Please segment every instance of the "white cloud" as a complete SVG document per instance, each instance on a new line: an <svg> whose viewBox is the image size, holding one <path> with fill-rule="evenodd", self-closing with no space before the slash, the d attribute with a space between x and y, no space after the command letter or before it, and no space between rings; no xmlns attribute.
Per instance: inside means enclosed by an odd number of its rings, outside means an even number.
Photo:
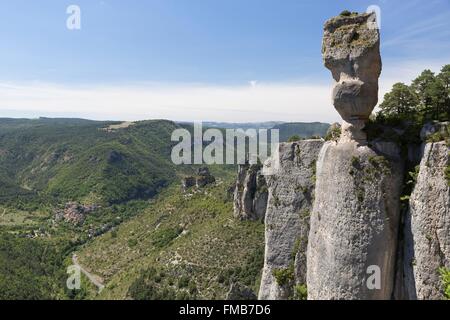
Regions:
<svg viewBox="0 0 450 320"><path fill-rule="evenodd" d="M331 75L329 84L313 83L258 83L254 85L230 86L182 84L172 85L164 84L142 84L122 86L97 86L83 87L36 83L0 83L0 116L30 117L41 116L72 116L94 119L125 120L156 119L165 119L191 121L216 121L243 122L279 120L286 121L316 121L331 122L339 120L339 116L332 106L330 97L332 84ZM391 60L385 62L380 84L380 100L396 81L408 83L424 69L429 68L437 72L447 62L435 61L420 61L400 62Z"/></svg>

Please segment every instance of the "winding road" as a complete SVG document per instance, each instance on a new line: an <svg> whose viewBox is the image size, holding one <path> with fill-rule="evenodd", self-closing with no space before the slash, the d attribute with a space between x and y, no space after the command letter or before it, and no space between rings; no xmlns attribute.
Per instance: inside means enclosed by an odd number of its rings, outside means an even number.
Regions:
<svg viewBox="0 0 450 320"><path fill-rule="evenodd" d="M100 293L104 288L103 282L102 278L89 272L85 269L79 264L77 255L75 254L73 254L72 259L73 264L80 268L80 271L88 278L91 283L95 285L98 289L98 293Z"/></svg>

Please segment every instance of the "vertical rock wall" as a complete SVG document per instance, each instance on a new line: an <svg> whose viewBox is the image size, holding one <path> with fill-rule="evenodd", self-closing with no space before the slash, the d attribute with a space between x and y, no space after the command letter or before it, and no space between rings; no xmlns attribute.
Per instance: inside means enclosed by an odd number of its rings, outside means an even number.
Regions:
<svg viewBox="0 0 450 320"><path fill-rule="evenodd" d="M445 173L449 165L449 148L444 140L442 142L426 144L421 162L416 184L410 199L410 206L405 223L405 245L404 262L406 299L443 299L442 286L438 270L442 267L450 268L450 190L448 181Z"/></svg>
<svg viewBox="0 0 450 320"><path fill-rule="evenodd" d="M448 142L427 143L421 157L417 153L418 146L410 145L407 156L402 156L398 144L380 140L368 141L364 128L378 100L378 80L381 70L379 29L374 28L375 14L345 13L326 22L324 29L323 50L324 65L330 70L335 81L332 96L333 103L343 120L341 127L335 126L329 133L330 143L314 140L280 144L278 155L266 161L263 169L274 170L276 158L280 160L278 171L266 179L269 192L266 216L266 250L259 299L286 299L292 296L294 284L307 284L308 299L443 299L443 290L439 272L440 267L450 269L450 228L449 151ZM400 198L404 189L404 162L418 162L421 158L419 176L410 199L408 213L401 217ZM421 136L424 141L429 134L438 133L449 140L449 123L431 123L422 130ZM244 197L242 208L254 207L254 200L247 205Z"/></svg>
<svg viewBox="0 0 450 320"><path fill-rule="evenodd" d="M238 175L234 192L234 216L241 220L263 220L266 212L268 193L266 182L264 177L261 172L262 166L260 165L251 165L247 164L245 165L239 165Z"/></svg>
<svg viewBox="0 0 450 320"><path fill-rule="evenodd" d="M265 222L265 260L259 295L259 299L268 299L273 300L289 298L292 294L293 284L306 284L306 252L309 229L309 218L312 205L315 176L315 164L320 150L324 142L320 140L304 140L292 143L282 143L279 147L279 153L265 163L265 169L274 167L275 157L279 157L279 167L275 174L266 177L269 191L269 196ZM282 274L285 278L283 282L275 276L276 273Z"/></svg>
<svg viewBox="0 0 450 320"><path fill-rule="evenodd" d="M378 80L381 70L379 29L374 28L375 14L349 14L336 17L327 21L324 28L323 47L323 57L325 66L330 70L335 81L332 96L333 104L343 119L341 136L338 142L328 142L321 151L317 165L317 178L307 254L307 282L309 299L389 299L393 296L399 219L400 215L399 199L403 177L402 164L399 150L394 144L379 142L374 145L368 143L364 128L370 114L378 101Z"/></svg>
<svg viewBox="0 0 450 320"><path fill-rule="evenodd" d="M403 178L401 161L398 150L396 154L384 154L367 146L360 146L356 143L340 143L328 142L321 151L317 165L317 178L307 256L308 299L390 299L393 293L399 217L400 215L399 202L401 186ZM372 267L379 268L379 287L374 288L370 285L377 285L369 278L373 274ZM385 146L379 142L380 149L391 150L392 146Z"/></svg>

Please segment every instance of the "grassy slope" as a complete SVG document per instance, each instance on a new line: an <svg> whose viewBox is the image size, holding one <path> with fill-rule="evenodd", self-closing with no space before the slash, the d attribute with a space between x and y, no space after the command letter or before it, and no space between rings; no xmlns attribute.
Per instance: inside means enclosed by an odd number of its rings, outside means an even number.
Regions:
<svg viewBox="0 0 450 320"><path fill-rule="evenodd" d="M150 207L142 214L119 226L114 234L110 232L98 238L78 252L80 263L92 272L102 276L106 281L106 288L98 298L115 299L130 298L127 294L130 285L138 279L141 271L153 266L164 274L159 286L178 290L177 281L182 277L188 277L198 291L196 298L224 298L231 282L240 282L249 286L257 293L258 283L263 261L264 233L263 224L255 222L240 222L232 217L232 203L226 192L233 178L227 177L215 186L210 186L197 193L182 193L178 185L172 186L161 193Z"/></svg>

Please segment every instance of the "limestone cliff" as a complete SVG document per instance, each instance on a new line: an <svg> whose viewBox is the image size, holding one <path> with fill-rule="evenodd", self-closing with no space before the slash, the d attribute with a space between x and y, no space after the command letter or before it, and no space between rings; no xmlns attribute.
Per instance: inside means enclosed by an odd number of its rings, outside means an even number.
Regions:
<svg viewBox="0 0 450 320"><path fill-rule="evenodd" d="M395 256L397 248L398 223L400 215L399 202L402 179L402 168L399 153L385 154L376 149L354 143L342 143L328 142L321 151L317 165L317 179L314 205L311 217L311 228L307 256L307 265L308 275L307 279L309 299L390 299L393 292ZM381 283L375 290L370 285L371 266L379 267Z"/></svg>
<svg viewBox="0 0 450 320"><path fill-rule="evenodd" d="M265 260L259 295L259 299L286 299L291 296L294 283L305 284L306 280L306 251L309 228L309 217L312 205L315 175L315 164L320 150L324 142L320 140L304 140L292 143L282 143L279 147L279 153L266 161L263 169L274 168L274 162L279 158L279 166L273 175L266 176L269 193L265 222Z"/></svg>
<svg viewBox="0 0 450 320"><path fill-rule="evenodd" d="M448 181L445 173L449 165L449 148L445 141L435 143L427 143L425 146L416 184L410 199L410 205L405 224L405 254L404 258L405 282L406 299L443 299L442 286L438 270L442 267L450 268L450 190Z"/></svg>
<svg viewBox="0 0 450 320"><path fill-rule="evenodd" d="M333 125L327 135L328 142L312 140L280 144L279 151L264 164L263 172L273 173L265 178L269 193L265 221L265 260L259 295L259 299L287 299L293 297L293 290L307 284L308 299L441 299L443 295L439 269L444 267L450 270L450 256L449 123L429 123L422 129L421 139L432 141L421 147L418 141L406 139L407 130L388 126L380 129L384 134L367 136L365 127L378 99L378 78L381 72L380 41L379 30L374 28L375 14L347 13L327 21L325 25L322 51L325 66L330 70L335 81L332 96L333 104L343 120L342 125ZM420 161L416 184L408 204L405 200L411 189L406 182L405 167L415 166Z"/></svg>
<svg viewBox="0 0 450 320"><path fill-rule="evenodd" d="M363 130L370 114L378 101L378 80L381 70L381 59L379 49L379 31L370 24L375 18L375 14L352 14L348 16L340 16L327 21L324 28L323 49L324 64L331 72L336 82L332 96L334 106L343 119L342 132L339 142L328 142L321 151L317 165L317 179L307 254L307 282L309 299L389 299L393 295L395 276L395 267L400 209L399 202L403 177L402 161L399 148L394 144L386 142L369 143ZM371 274L375 277L372 282Z"/></svg>
<svg viewBox="0 0 450 320"><path fill-rule="evenodd" d="M268 193L266 182L264 177L261 172L262 166L258 164L252 165L247 164L245 165L239 165L238 175L234 192L234 216L241 220L264 220L267 205Z"/></svg>

